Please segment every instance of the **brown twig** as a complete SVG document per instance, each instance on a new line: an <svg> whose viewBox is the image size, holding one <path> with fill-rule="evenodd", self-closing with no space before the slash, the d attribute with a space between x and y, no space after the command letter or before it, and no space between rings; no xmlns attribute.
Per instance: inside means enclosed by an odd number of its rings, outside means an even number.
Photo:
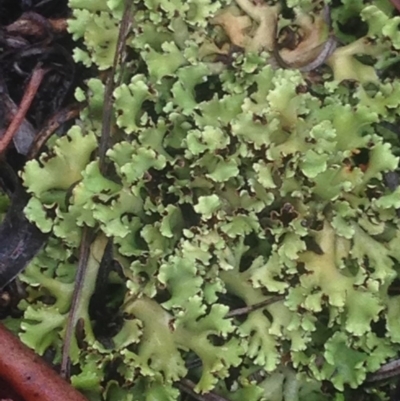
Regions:
<svg viewBox="0 0 400 401"><path fill-rule="evenodd" d="M19 395L26 401L88 401L85 397L67 383L38 356L30 349L21 343L17 337L7 330L4 326L0 324L0 377L10 385L13 389Z"/></svg>
<svg viewBox="0 0 400 401"><path fill-rule="evenodd" d="M133 0L126 0L124 12L122 19L118 37L117 44L112 67L107 77L104 95L103 115L101 135L99 147L99 155L100 171L104 174L105 166L105 155L108 148L111 128L113 106L112 108L112 97L115 85L114 82L118 63L122 55L128 33L132 24L131 12Z"/></svg>
<svg viewBox="0 0 400 401"><path fill-rule="evenodd" d="M114 80L118 63L122 55L125 44L125 40L132 23L130 16L133 2L133 0L126 0L124 12L119 32L114 58L113 65L107 79L104 97L102 127L101 136L99 146L99 161L100 169L104 174L105 162L105 155L109 145L109 141L111 126L112 104L112 95L114 88ZM64 345L62 353L61 372L62 377L67 378L69 377L70 358L69 357L71 343L78 318L77 311L83 288L83 282L87 269L90 252L90 247L95 234L94 229L84 226L80 249L80 255L78 268L71 307L69 314L66 330Z"/></svg>
<svg viewBox="0 0 400 401"><path fill-rule="evenodd" d="M24 118L20 126L15 134L13 138L15 148L17 149L18 153L26 155L35 137L36 133L34 128L27 119ZM18 111L18 107L11 98L7 92L3 87L0 94L3 105L5 113L3 125L5 126L9 125L13 120L15 116ZM1 137L4 133L5 129L1 129Z"/></svg>
<svg viewBox="0 0 400 401"><path fill-rule="evenodd" d="M374 382L384 380L391 377L400 376L400 359L399 359L392 361L385 364L380 367L380 369L375 372L371 374L367 377L367 382Z"/></svg>
<svg viewBox="0 0 400 401"><path fill-rule="evenodd" d="M0 155L4 153L16 133L23 122L26 114L31 105L33 100L44 77L48 70L41 67L42 66L37 66L34 70L31 77L23 97L20 104L17 112L14 118L1 139L0 140Z"/></svg>
<svg viewBox="0 0 400 401"><path fill-rule="evenodd" d="M179 388L182 391L188 394L194 398L199 401L229 401L229 400L212 392L207 393L203 394L196 393L194 390L195 386L195 383L188 379L181 379L180 381L175 384L175 386Z"/></svg>
<svg viewBox="0 0 400 401"><path fill-rule="evenodd" d="M226 316L227 317L233 317L242 315L247 314L258 309L262 308L274 303L282 300L285 299L285 295L276 295L278 296L274 296L256 304L250 305L246 307L236 309L229 312Z"/></svg>
<svg viewBox="0 0 400 401"><path fill-rule="evenodd" d="M282 294L284 295L277 295L258 303L241 308L235 309L227 313L226 317L230 318L243 315L248 314L256 310L267 306L274 303L282 300L285 299L286 294ZM201 366L201 360L200 358L196 358L196 359L190 362L190 367L188 368L194 368L200 366Z"/></svg>
<svg viewBox="0 0 400 401"><path fill-rule="evenodd" d="M83 104L80 105L75 104L65 107L67 108L62 109L55 114L49 119L46 122L44 126L36 136L31 146L27 155L28 160L36 157L40 150L53 133L63 124L68 121L74 118L78 117L80 112L84 106Z"/></svg>
<svg viewBox="0 0 400 401"><path fill-rule="evenodd" d="M76 317L79 302L82 292L83 287L82 285L87 267L90 254L90 248L93 237L93 233L91 229L85 226L83 229L80 249L79 262L75 279L75 283L71 306L66 327L66 333L65 335L62 353L62 358L60 372L61 377L67 379L70 375L70 360L69 356L72 339L74 333L77 320L77 315Z"/></svg>
<svg viewBox="0 0 400 401"><path fill-rule="evenodd" d="M390 0L390 1L395 8L400 11L400 0Z"/></svg>

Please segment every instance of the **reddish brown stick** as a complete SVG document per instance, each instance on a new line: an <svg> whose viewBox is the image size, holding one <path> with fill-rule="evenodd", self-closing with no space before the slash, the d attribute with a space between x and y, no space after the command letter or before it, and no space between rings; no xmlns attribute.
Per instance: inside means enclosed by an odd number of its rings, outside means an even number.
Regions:
<svg viewBox="0 0 400 401"><path fill-rule="evenodd" d="M7 330L4 326L0 324L0 377L3 379L26 401L88 401L85 397L72 387L65 381L54 371L37 355L31 350L21 343L17 337Z"/></svg>
<svg viewBox="0 0 400 401"><path fill-rule="evenodd" d="M400 0L390 0L393 5L396 9L400 11Z"/></svg>
<svg viewBox="0 0 400 401"><path fill-rule="evenodd" d="M34 69L26 90L20 104L17 112L11 123L7 129L3 136L0 140L0 155L5 151L11 141L18 130L23 121L28 110L47 71L47 70L40 67Z"/></svg>
<svg viewBox="0 0 400 401"><path fill-rule="evenodd" d="M33 158L37 156L40 150L53 133L64 123L74 118L78 117L83 105L72 104L60 110L55 114L48 120L46 122L44 126L35 137L27 155L28 160Z"/></svg>

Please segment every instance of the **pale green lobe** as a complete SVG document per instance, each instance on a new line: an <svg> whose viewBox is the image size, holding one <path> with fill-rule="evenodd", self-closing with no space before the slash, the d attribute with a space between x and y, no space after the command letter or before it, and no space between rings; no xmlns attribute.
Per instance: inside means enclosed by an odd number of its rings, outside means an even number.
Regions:
<svg viewBox="0 0 400 401"><path fill-rule="evenodd" d="M221 205L219 198L217 195L211 195L209 196L204 196L200 197L198 203L194 207L195 211L198 213L202 214L205 219L207 219L211 217L213 213L214 213L218 210Z"/></svg>
<svg viewBox="0 0 400 401"><path fill-rule="evenodd" d="M82 171L90 160L91 152L97 147L97 142L93 133L84 134L78 126L74 126L69 132L67 136L59 139L56 144L54 150L54 156L50 156L49 160L43 153L40 160L44 164L43 168L36 159L27 163L28 167L23 174L23 178L26 184L30 186L30 189L38 198L46 191L50 189L67 189L82 178Z"/></svg>

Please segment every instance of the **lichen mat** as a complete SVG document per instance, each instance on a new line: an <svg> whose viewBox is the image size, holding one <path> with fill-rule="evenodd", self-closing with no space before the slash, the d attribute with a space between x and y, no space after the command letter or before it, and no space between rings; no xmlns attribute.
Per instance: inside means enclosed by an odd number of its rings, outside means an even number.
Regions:
<svg viewBox="0 0 400 401"><path fill-rule="evenodd" d="M122 40L119 31L125 8L124 1L70 0L69 30L77 44L74 60L100 72L75 93L77 100L89 103L67 135L49 142L52 148L27 164L21 176L30 195L25 214L50 238L20 278L28 285L28 297L20 306L25 313L18 323L21 340L41 354L51 347L59 359L73 291L82 230L89 227L93 235L69 353L72 384L93 400L226 400L271 401L368 399L388 401L397 381L364 383L368 375L400 353L400 335L398 274L400 265L399 187L386 184L385 177L398 171L400 89L398 68L400 44L399 19L390 0L323 2L304 0L277 1L145 0L131 3L131 25ZM122 50L114 71L109 137L104 154L104 168L97 154L102 135L105 83L102 79L114 64L116 49ZM245 315L234 315L233 310L262 304ZM261 303L278 295L284 296L269 304ZM111 239L108 253L104 242Z"/></svg>

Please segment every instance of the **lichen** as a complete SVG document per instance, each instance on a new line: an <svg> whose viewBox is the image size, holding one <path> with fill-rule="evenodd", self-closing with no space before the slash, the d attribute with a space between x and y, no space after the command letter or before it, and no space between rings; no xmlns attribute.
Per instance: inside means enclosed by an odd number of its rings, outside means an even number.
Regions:
<svg viewBox="0 0 400 401"><path fill-rule="evenodd" d="M113 173L103 175L95 151L101 132L101 111L104 86L99 78L89 80L88 103L78 123L45 154L27 164L22 176L31 198L25 213L43 230L51 233L48 245L22 275L29 288L21 326L21 339L41 354L49 347L56 348L58 360L71 298L82 226L92 227L98 234L92 250L103 249L105 238L112 238L114 257L122 270L108 278L120 289L109 301L118 305L119 326L106 345L92 333L95 320L89 313L89 299L95 290L94 283L88 284L84 309L79 312L84 321L84 340L74 342L71 358L77 372L71 382L94 400L183 400L174 384L189 373L199 393L214 391L230 400L339 400L354 389L368 393L368 387L360 389L368 374L399 353L398 295L393 296L389 290L397 278L400 264L399 239L399 192L386 187L382 176L398 169L398 139L383 131L382 123L398 123L400 88L398 78L389 68L399 57L398 17L393 17L389 2L346 1L332 6L332 30L343 42L317 71L303 72L296 67L299 54L322 43L328 27L320 15L322 7L308 0L287 2L295 17L284 19L280 5L260 1L148 0L132 5L133 27L127 38L128 52L120 82L114 90L112 142L106 157ZM73 12L69 27L74 39L85 44L75 52L76 61L105 70L111 67L124 1L69 1ZM288 69L277 68L272 59L276 24L293 28L300 21L306 34L302 47L281 51L292 66ZM280 293L283 299L240 318L227 314L234 305L251 306ZM365 33L353 34L341 27L358 17ZM93 281L102 255L91 255ZM43 303L43 295L55 297L53 305ZM301 64L317 56L312 50ZM383 391L375 393L375 399L386 399ZM201 366L189 367L193 356ZM310 28L311 21L322 29L315 31ZM82 100L85 91L79 89L76 96Z"/></svg>

